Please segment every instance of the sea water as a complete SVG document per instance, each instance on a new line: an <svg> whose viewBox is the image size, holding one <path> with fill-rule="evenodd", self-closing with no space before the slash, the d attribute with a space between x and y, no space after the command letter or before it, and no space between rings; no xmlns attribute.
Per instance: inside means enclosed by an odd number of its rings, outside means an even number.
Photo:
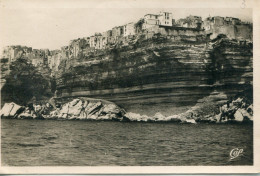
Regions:
<svg viewBox="0 0 260 176"><path fill-rule="evenodd" d="M215 165L253 165L253 124L190 124L168 123L121 122L87 121L51 120L31 120L1 119L1 161L3 166L177 166L184 165L189 166L198 165L202 166ZM243 149L243 152L239 154L236 158L231 159L230 152L235 148Z"/></svg>

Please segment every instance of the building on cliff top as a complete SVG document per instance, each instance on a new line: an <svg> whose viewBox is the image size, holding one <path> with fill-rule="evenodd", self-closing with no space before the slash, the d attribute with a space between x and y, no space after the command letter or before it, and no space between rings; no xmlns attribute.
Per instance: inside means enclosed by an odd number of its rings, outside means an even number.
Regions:
<svg viewBox="0 0 260 176"><path fill-rule="evenodd" d="M172 19L172 13L168 12L160 12L159 16L158 17L159 21L159 25L164 26L172 26L172 21L173 17Z"/></svg>
<svg viewBox="0 0 260 176"><path fill-rule="evenodd" d="M70 43L70 47L69 51L70 50L69 54L74 57L77 57L79 55L80 51L81 51L85 48L86 48L89 42L88 38L87 40L84 38L79 38L75 40L71 40Z"/></svg>
<svg viewBox="0 0 260 176"><path fill-rule="evenodd" d="M20 46L21 45L16 45L14 46L8 46L3 49L2 58L8 58L9 60L9 62L15 61L17 59L32 52L32 47Z"/></svg>
<svg viewBox="0 0 260 176"><path fill-rule="evenodd" d="M188 28L192 28L201 29L202 23L202 18L197 16L191 16L191 15L187 17L186 18L177 20L176 22L176 26Z"/></svg>
<svg viewBox="0 0 260 176"><path fill-rule="evenodd" d="M206 18L203 22L202 27L205 31L207 35L209 35L211 39L212 39L216 38L219 34L223 34L227 36L227 37L231 39L246 40L252 41L253 36L252 33L253 33L252 24L248 23L241 22L241 20L237 18L229 17L224 17L217 16L213 17L210 17Z"/></svg>
<svg viewBox="0 0 260 176"><path fill-rule="evenodd" d="M125 37L129 35L135 35L136 34L135 25L132 21L131 23L129 23L123 26L124 28L123 32L125 33L123 34Z"/></svg>
<svg viewBox="0 0 260 176"><path fill-rule="evenodd" d="M75 39L70 41L69 45L61 48L61 50L49 51L48 49L40 50L22 46L11 46L4 48L3 54L2 58L7 58L10 62L15 60L20 57L25 56L31 60L34 65L44 65L47 57L47 64L52 68L58 69L58 64L61 60L66 58L70 59L79 57L79 55L85 56L98 49L112 48L115 46L126 46L141 35L139 34L145 35L145 39L152 38L155 34L160 34L176 40L180 40L182 35L190 37L192 41L196 41L198 36L206 36L207 35L212 39L216 38L219 34L225 34L229 39L248 40L252 41L252 23L242 22L240 19L231 17L223 17L217 16L213 17L209 17L202 21L202 18L198 16L191 16L175 21L171 12L161 12L157 14L147 14L137 22L132 22L121 26L117 26L109 30L102 33L95 33L93 36ZM54 67L55 61L57 63Z"/></svg>
<svg viewBox="0 0 260 176"><path fill-rule="evenodd" d="M142 30L143 28L144 30L152 27L161 25L162 26L172 26L172 13L168 12L161 12L158 14L146 14L144 17L144 22L142 26Z"/></svg>
<svg viewBox="0 0 260 176"><path fill-rule="evenodd" d="M159 22L158 15L152 14L146 14L144 17L144 22L142 26L142 30L143 28L144 30L148 28L155 27L153 26L158 26L159 24Z"/></svg>

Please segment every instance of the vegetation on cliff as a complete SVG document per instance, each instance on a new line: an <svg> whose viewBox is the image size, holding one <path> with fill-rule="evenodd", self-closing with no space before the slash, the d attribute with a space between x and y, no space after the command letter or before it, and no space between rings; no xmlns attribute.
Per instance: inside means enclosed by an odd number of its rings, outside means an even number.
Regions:
<svg viewBox="0 0 260 176"><path fill-rule="evenodd" d="M6 74L5 77L6 82L5 83L1 90L1 101L4 102L14 102L22 105L26 105L28 103L32 100L40 100L44 98L44 97L48 99L53 95L50 90L51 86L48 78L44 77L43 73L38 71L37 68L32 65L27 59L23 58L20 58L10 63L9 69L5 70L9 72L9 74Z"/></svg>

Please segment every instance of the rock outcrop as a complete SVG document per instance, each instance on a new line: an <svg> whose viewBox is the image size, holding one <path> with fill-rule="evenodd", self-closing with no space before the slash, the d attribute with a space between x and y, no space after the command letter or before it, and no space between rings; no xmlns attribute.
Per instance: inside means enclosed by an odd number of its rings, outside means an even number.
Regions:
<svg viewBox="0 0 260 176"><path fill-rule="evenodd" d="M3 117L14 117L19 111L20 110L22 109L22 106L16 104L12 102L10 103L5 103L2 109L1 108L0 116Z"/></svg>
<svg viewBox="0 0 260 176"><path fill-rule="evenodd" d="M32 102L33 99L38 100L46 100L50 98L53 94L51 91L51 78L50 73L48 68L44 67L36 67L30 63L27 58L19 58L12 62L5 61L4 59L0 59L1 61L1 67L0 71L1 77L1 105L7 102L14 102L21 105L25 105ZM3 82L4 79L4 84Z"/></svg>
<svg viewBox="0 0 260 176"><path fill-rule="evenodd" d="M1 110L1 117L9 118L26 119L57 119L80 120L112 120L119 121L126 120L124 114L125 116L125 111L114 103L103 100L87 98L78 98L63 104L58 107L53 107L51 104L47 103L43 105L34 105L33 108L20 106L14 103L6 103Z"/></svg>
<svg viewBox="0 0 260 176"><path fill-rule="evenodd" d="M147 39L139 39L134 43L121 47L110 50L102 50L94 52L84 57L83 56L73 60L66 59L60 66L60 71L56 78L58 97L71 97L84 96L109 100L121 106L130 112L152 116L157 112L161 112L165 116L182 113L196 105L198 100L208 96L214 91L221 92L221 97L225 96L225 100L252 85L252 43L231 40L223 36L211 41L206 39L193 41L189 41L188 39L176 40L170 36L155 35L151 38Z"/></svg>
<svg viewBox="0 0 260 176"><path fill-rule="evenodd" d="M191 109L193 118L200 114L204 117L208 115L212 116L209 111L215 112L215 105L221 106L231 97L253 86L253 45L250 41L228 38L223 35L219 35L213 40L202 30L181 28L159 27L157 33L153 28L142 31L133 36L119 37L117 42L102 49L96 49L92 47L88 47L79 39L63 49L48 55L49 69L45 59L41 60L42 66L30 67L36 72L30 72L26 69L15 68L17 62L11 62L12 68L7 66L5 58L1 60L2 65L5 70L4 77L0 82L6 82L1 91L2 95L1 100L5 102L13 102L24 105L29 102L33 102L33 96L38 100L45 101L51 98L55 91L55 98L67 98L86 97L107 100L115 103L129 112L139 114L145 119L144 115L158 119L184 113ZM31 64L24 60L23 64L25 68ZM213 104L208 109L202 107L209 104ZM67 112L69 118L75 118Z"/></svg>
<svg viewBox="0 0 260 176"><path fill-rule="evenodd" d="M117 120L122 121L124 116L125 112L122 108L119 107L115 104L114 103L102 100L91 99L87 98L78 98L64 104L59 108L55 110L50 112L50 115L45 116L45 118L49 118L68 119L78 119L97 120Z"/></svg>
<svg viewBox="0 0 260 176"><path fill-rule="evenodd" d="M231 101L233 102L229 102L221 107L220 108L220 114L217 115L217 121L220 122L234 121L237 122L249 121L253 121L253 106L252 104L248 104L243 98L236 98L238 99Z"/></svg>
<svg viewBox="0 0 260 176"><path fill-rule="evenodd" d="M248 103L245 99L241 98L240 97L219 107L219 111L215 110L217 106L207 102L207 104L203 106L199 106L197 105L185 112L177 115L164 116L159 112L152 116L142 115L135 113L131 112L127 112L115 104L111 102L99 99L95 99L83 97L80 97L75 99L64 101L66 102L60 103L56 102L55 107L48 103L41 105L33 105L33 108L29 107L30 106L24 107L20 106L14 103L6 103L1 111L1 117L7 118L28 119L43 119L78 120L102 120L125 121L148 122L167 122L190 123L195 124L199 122L215 123L238 122L248 122L253 121L253 105ZM205 108L209 108L208 115L206 111L205 113Z"/></svg>

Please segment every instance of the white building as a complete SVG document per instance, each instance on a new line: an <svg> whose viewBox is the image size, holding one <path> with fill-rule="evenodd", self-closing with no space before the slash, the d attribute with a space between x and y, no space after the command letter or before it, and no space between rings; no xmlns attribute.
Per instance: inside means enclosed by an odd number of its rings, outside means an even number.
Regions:
<svg viewBox="0 0 260 176"><path fill-rule="evenodd" d="M95 49L97 41L97 37L95 36L90 36L90 47L94 47Z"/></svg>
<svg viewBox="0 0 260 176"><path fill-rule="evenodd" d="M97 39L95 49L105 49L106 47L107 41L107 37L99 36L97 36Z"/></svg>
<svg viewBox="0 0 260 176"><path fill-rule="evenodd" d="M144 22L142 26L142 29L145 29L159 25L159 22L158 15L154 14L146 14L144 17Z"/></svg>
<svg viewBox="0 0 260 176"><path fill-rule="evenodd" d="M160 12L159 15L155 14L146 14L144 17L144 22L142 26L142 29L145 29L150 28L156 26L170 26L174 25L172 23L173 18L172 17L172 13L168 12Z"/></svg>
<svg viewBox="0 0 260 176"><path fill-rule="evenodd" d="M173 17L172 19L172 13L168 12L160 12L159 16L158 17L159 21L159 25L164 26L172 26L172 21Z"/></svg>

